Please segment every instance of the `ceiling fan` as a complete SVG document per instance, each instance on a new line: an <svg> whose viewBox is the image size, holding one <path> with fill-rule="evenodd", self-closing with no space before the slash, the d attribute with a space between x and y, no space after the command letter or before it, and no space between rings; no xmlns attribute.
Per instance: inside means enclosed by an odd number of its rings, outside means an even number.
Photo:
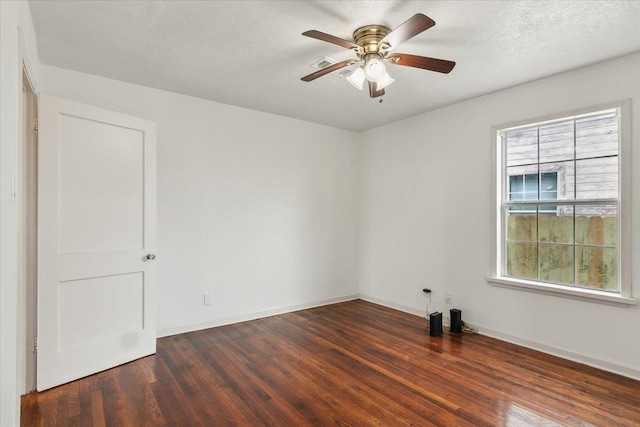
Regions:
<svg viewBox="0 0 640 427"><path fill-rule="evenodd" d="M336 70L356 64L362 64L346 79L355 87L362 90L364 82L367 80L371 99L385 94L384 88L394 81L387 72L384 63L386 61L393 64L418 68L444 73L449 73L454 67L456 63L452 61L400 53L391 53L397 46L435 25L435 21L425 15L418 13L393 30L381 25L366 25L355 30L353 34L353 42L346 40L315 30L305 31L302 35L338 45L351 50L355 53L358 59L349 59L331 65L301 78L302 81L309 82Z"/></svg>

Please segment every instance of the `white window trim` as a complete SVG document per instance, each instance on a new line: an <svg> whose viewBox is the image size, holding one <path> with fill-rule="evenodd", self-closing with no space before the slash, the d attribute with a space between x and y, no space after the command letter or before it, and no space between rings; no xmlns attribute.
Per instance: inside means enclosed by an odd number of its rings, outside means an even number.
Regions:
<svg viewBox="0 0 640 427"><path fill-rule="evenodd" d="M629 306L638 304L638 300L632 296L631 269L631 184L631 99L598 105L577 110L509 123L492 127L490 140L492 145L493 157L492 192L491 257L490 275L485 280L495 286L513 288L540 293L618 305ZM501 223L502 197L503 190L502 170L504 152L500 138L499 131L503 129L549 121L614 108L620 108L620 153L618 157L620 178L619 207L621 221L618 231L619 252L618 259L620 283L620 293L513 278L502 275L503 227L499 227Z"/></svg>

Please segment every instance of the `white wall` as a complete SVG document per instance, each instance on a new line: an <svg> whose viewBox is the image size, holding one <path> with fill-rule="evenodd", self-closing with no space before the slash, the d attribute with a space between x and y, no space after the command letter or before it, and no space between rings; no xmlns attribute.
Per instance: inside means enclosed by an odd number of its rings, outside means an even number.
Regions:
<svg viewBox="0 0 640 427"><path fill-rule="evenodd" d="M492 286L483 279L490 273L491 239L492 126L632 97L633 176L632 264L636 267L632 286L634 297L640 297L640 188L637 177L640 166L640 53L552 77L457 104L369 131L364 135L363 184L363 218L360 253L360 293L366 298L417 313L423 312L426 300L421 291L424 286L434 289L433 299L440 299L449 291L453 297L453 306L462 309L464 320L479 327L482 332L604 368L640 378L640 307L625 308Z"/></svg>
<svg viewBox="0 0 640 427"><path fill-rule="evenodd" d="M0 427L19 426L19 374L24 366L17 360L20 310L20 290L18 286L18 204L12 201L12 179L19 176L19 165L20 141L22 67L24 63L35 86L39 79L39 63L36 46L36 39L28 3L24 2L2 1L0 5L0 182ZM21 184L18 179L15 186L19 189Z"/></svg>
<svg viewBox="0 0 640 427"><path fill-rule="evenodd" d="M158 124L158 328L161 335L226 323L357 296L357 186L359 175L359 147L354 133L309 123L43 65L42 92L153 120ZM204 307L203 296L206 292L213 295L213 305Z"/></svg>

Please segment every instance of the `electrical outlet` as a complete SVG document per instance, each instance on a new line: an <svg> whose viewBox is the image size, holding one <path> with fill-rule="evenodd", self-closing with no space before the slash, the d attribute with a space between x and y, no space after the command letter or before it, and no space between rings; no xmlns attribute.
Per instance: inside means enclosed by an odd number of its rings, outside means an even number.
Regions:
<svg viewBox="0 0 640 427"><path fill-rule="evenodd" d="M207 306L211 305L212 303L212 295L210 294L204 294L204 305Z"/></svg>
<svg viewBox="0 0 640 427"><path fill-rule="evenodd" d="M451 294L446 294L445 299L447 304L451 304Z"/></svg>

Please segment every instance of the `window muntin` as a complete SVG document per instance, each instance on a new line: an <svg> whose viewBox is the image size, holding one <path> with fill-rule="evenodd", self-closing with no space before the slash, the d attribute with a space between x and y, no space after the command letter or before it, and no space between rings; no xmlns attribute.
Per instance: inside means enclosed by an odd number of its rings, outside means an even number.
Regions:
<svg viewBox="0 0 640 427"><path fill-rule="evenodd" d="M616 108L547 122L500 130L503 162L501 166L503 187L501 199L502 215L501 276L620 293L619 212L619 193L620 109Z"/></svg>

